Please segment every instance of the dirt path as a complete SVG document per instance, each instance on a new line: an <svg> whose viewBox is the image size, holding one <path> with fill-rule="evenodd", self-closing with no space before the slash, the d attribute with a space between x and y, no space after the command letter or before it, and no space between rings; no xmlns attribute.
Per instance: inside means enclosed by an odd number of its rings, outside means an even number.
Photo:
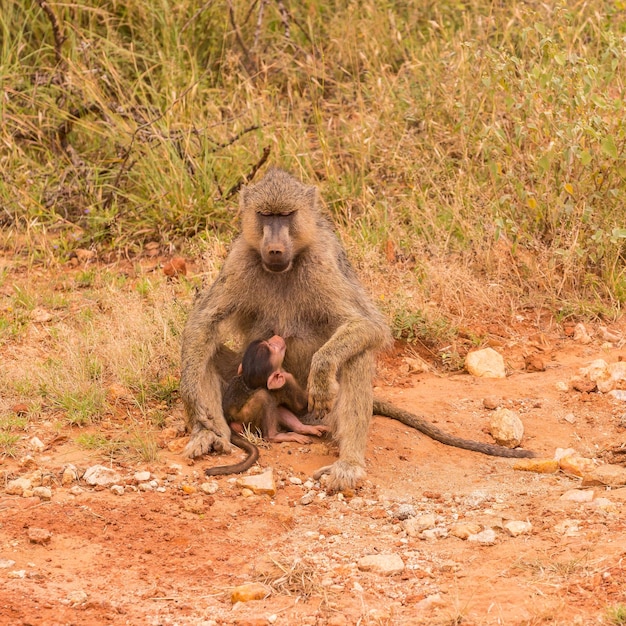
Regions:
<svg viewBox="0 0 626 626"><path fill-rule="evenodd" d="M335 625L371 624L558 625L612 623L608 612L626 604L626 488L594 488L594 501L577 502L560 499L569 490L581 488L581 479L561 473L542 474L513 470L514 462L446 447L387 419L375 417L369 437L367 483L355 494L329 495L308 479L314 469L333 460L333 448L323 442L307 445L274 445L261 451L260 467L273 469L276 495L244 495L233 476L206 481L202 468L223 462L218 456L189 465L177 453L185 439L174 439L162 450L159 462L138 466L113 464L125 493L117 495L108 487L90 487L84 480L62 485L62 470L71 462L81 469L103 462L102 458L78 449L69 436L29 459L5 459L1 467L6 480L42 474L53 498L0 494L0 624L64 625L69 624ZM477 379L467 375L407 374L403 348L380 363L377 393L407 409L423 414L448 432L485 441L489 411L482 405L485 397L500 397L504 406L518 412L525 426L524 446L552 458L556 448L572 447L586 457L601 459L603 449L624 442L626 404L603 394L557 390L557 382L567 382L578 368L599 357L616 362L623 352L554 335L537 341L521 336L498 347L512 373L504 380ZM393 554L401 560L401 570L391 575L363 570L362 557ZM238 586L259 581L267 583L268 598L232 605L230 592ZM532 374L523 370L524 354L538 353L548 367ZM513 537L505 527L508 521L531 522L525 532ZM455 537L464 526L483 540ZM134 476L139 471L150 471L150 478Z"/></svg>

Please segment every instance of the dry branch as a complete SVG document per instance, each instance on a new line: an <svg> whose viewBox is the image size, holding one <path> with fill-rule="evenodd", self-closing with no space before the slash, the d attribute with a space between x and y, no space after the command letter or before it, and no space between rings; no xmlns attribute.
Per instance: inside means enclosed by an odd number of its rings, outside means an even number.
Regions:
<svg viewBox="0 0 626 626"><path fill-rule="evenodd" d="M254 165L249 173L245 177L241 177L237 183L230 188L225 197L225 199L230 199L236 194L243 185L252 181L258 171L268 159L271 150L271 146L266 146L263 150L263 152L258 162Z"/></svg>
<svg viewBox="0 0 626 626"><path fill-rule="evenodd" d="M37 3L47 16L51 24L53 30L55 55L58 65L65 66L66 64L61 51L62 46L65 40L60 24L54 12L46 0L37 0Z"/></svg>

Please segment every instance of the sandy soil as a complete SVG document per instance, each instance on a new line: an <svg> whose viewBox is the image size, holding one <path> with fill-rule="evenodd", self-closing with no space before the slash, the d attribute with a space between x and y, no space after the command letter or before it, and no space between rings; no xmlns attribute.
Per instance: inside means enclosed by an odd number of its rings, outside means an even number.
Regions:
<svg viewBox="0 0 626 626"><path fill-rule="evenodd" d="M315 625L373 624L556 625L612 623L608 611L626 603L626 488L593 488L594 500L584 503L560 499L568 490L581 488L581 479L564 473L542 474L514 470L515 461L449 448L388 419L375 416L370 429L366 483L354 494L325 494L323 485L306 483L315 469L332 461L336 452L328 442L272 445L261 450L259 465L252 473L271 467L276 485L275 496L245 494L234 476L207 481L202 469L225 461L225 457L212 457L189 464L178 454L186 438L164 439L159 461L146 466L105 462L101 456L79 449L72 440L32 429L27 436L39 436L48 447L28 460L6 458L0 466L5 482L40 471L52 490L52 500L0 493L0 623L22 625L160 624ZM436 423L442 429L469 438L491 442L487 429L490 413L483 405L485 397L496 397L520 415L525 427L524 446L551 458L557 448L571 447L599 463L607 461L606 450L625 444L626 403L604 394L557 390L557 382L565 382L596 357L616 362L626 351L604 346L599 338L583 346L561 330L521 324L515 332L502 329L496 346L506 359L509 375L501 380L475 378L467 374L410 373L404 345L380 361L375 393ZM100 463L117 469L125 493L117 495L108 487L90 487L84 480L62 485L62 471L71 462L81 469ZM391 576L360 569L359 561L367 555L398 555L404 568ZM267 598L232 604L232 589L254 582L266 584ZM496 539L487 543L459 538L452 533L457 523L473 524L473 530L493 529ZM531 522L532 530L514 537L503 526L510 520ZM527 355L539 356L546 370L530 372L524 366ZM135 473L149 470L152 485L139 487ZM170 421L183 419L177 405ZM32 529L47 531L39 540Z"/></svg>

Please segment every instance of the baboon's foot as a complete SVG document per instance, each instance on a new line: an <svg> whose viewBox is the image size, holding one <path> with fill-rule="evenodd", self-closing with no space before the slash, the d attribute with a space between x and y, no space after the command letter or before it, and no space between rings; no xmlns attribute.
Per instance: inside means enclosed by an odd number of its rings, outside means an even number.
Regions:
<svg viewBox="0 0 626 626"><path fill-rule="evenodd" d="M304 435L293 432L288 432L284 433L279 433L272 437L268 437L268 441L275 443L279 443L290 442L302 444L307 444L311 442L310 438Z"/></svg>
<svg viewBox="0 0 626 626"><path fill-rule="evenodd" d="M329 427L322 425L309 425L303 424L301 428L298 432L302 434L308 434L313 435L319 437L323 436L324 434L330 431Z"/></svg>
<svg viewBox="0 0 626 626"><path fill-rule="evenodd" d="M337 492L350 491L355 489L365 477L366 472L363 466L340 460L331 465L323 467L316 471L313 475L314 480L318 480L324 475L328 476L326 483L326 490L330 492Z"/></svg>
<svg viewBox="0 0 626 626"><path fill-rule="evenodd" d="M228 437L221 436L214 432L205 428L201 428L193 431L191 435L188 443L183 452L183 456L190 458L197 458L211 452L222 453L230 453L233 449Z"/></svg>

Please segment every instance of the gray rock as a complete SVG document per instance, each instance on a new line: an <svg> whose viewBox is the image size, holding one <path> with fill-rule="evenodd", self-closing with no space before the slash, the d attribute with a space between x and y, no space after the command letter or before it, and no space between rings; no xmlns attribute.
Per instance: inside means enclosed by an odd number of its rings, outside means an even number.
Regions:
<svg viewBox="0 0 626 626"><path fill-rule="evenodd" d="M21 477L14 480L8 482L5 490L8 495L18 495L23 496L25 492L30 492L32 485L31 480L27 478Z"/></svg>

